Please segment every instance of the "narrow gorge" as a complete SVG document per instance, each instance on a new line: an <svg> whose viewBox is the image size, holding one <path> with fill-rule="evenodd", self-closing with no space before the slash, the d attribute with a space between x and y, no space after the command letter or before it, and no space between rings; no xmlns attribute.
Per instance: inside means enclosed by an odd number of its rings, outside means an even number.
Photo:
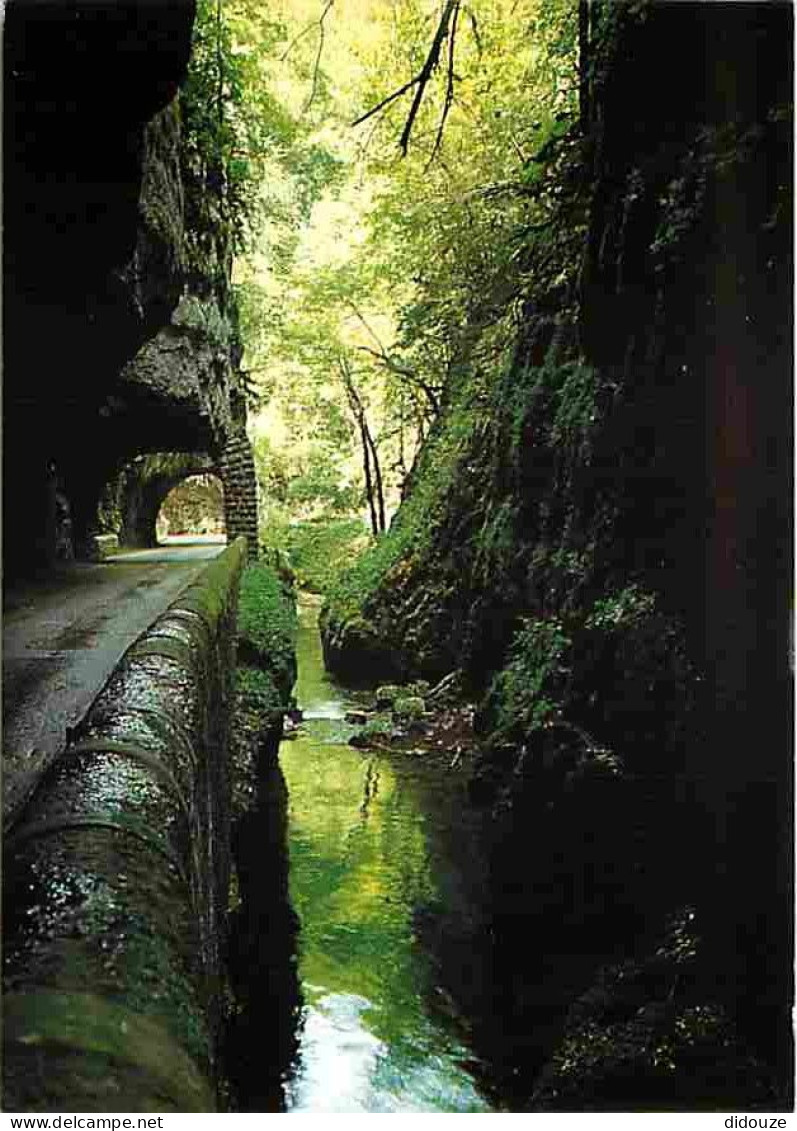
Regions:
<svg viewBox="0 0 797 1131"><path fill-rule="evenodd" d="M415 0L74 0L7 0L4 15L4 1061L3 1110L47 1112L788 1112L793 1110L793 6L785 1ZM76 596L155 559L162 570L194 553L214 560L171 586L145 632L111 649L98 623L113 623L111 597L79 623ZM68 659L93 648L109 656L88 710L50 705L51 745L24 743L10 723L45 671L68 686ZM39 628L20 644L21 615L39 611Z"/></svg>

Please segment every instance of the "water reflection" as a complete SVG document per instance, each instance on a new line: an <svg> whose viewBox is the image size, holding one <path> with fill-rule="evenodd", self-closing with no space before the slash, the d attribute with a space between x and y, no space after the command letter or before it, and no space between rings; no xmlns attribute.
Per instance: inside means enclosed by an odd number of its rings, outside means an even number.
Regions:
<svg viewBox="0 0 797 1131"><path fill-rule="evenodd" d="M294 1075L286 1090L286 1105L290 1112L475 1112L489 1110L466 1066L470 1055L443 1012L429 1008L435 997L434 963L416 935L416 923L464 886L450 860L441 858L439 829L463 817L440 770L411 759L361 753L345 744L352 729L343 722L348 699L324 674L313 606L302 606L297 697L305 712L304 735L283 743L280 757L290 796L289 827L292 902L302 921L300 967L305 1003L300 1050Z"/></svg>
<svg viewBox="0 0 797 1131"><path fill-rule="evenodd" d="M308 1011L304 1022L300 1068L288 1091L288 1108L299 1111L358 1112L373 1110L372 1080L380 1057L387 1047L368 1030L362 1021L361 1014L372 1005L367 999L352 994L324 993Z"/></svg>

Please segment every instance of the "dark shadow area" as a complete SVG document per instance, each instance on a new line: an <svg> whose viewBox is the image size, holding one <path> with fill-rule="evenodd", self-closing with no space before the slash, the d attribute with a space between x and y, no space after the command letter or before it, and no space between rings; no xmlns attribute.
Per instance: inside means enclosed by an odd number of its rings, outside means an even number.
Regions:
<svg viewBox="0 0 797 1131"><path fill-rule="evenodd" d="M301 1000L296 968L298 921L288 896L287 789L277 757L279 734L273 731L261 750L254 803L232 827L232 855L238 881L238 903L230 917L228 963L228 975L235 1005L229 1020L223 1057L233 1110L245 1112L280 1112L284 1110L283 1084L297 1048L297 1024Z"/></svg>

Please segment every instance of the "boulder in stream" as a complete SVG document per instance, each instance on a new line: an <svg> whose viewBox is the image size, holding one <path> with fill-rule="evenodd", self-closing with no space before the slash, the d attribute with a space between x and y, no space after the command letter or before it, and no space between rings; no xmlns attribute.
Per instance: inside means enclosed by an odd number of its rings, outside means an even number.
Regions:
<svg viewBox="0 0 797 1131"><path fill-rule="evenodd" d="M375 703L377 710L384 710L392 707L396 699L405 694L402 687L398 685L389 684L378 687L375 694Z"/></svg>
<svg viewBox="0 0 797 1131"><path fill-rule="evenodd" d="M425 711L425 702L420 696L403 694L394 699L392 709L393 718L398 722L411 725L419 723L423 718Z"/></svg>

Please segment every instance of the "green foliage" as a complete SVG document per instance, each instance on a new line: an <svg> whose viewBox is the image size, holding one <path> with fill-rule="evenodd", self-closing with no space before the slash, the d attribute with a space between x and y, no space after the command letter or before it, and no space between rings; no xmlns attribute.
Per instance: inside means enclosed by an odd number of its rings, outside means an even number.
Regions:
<svg viewBox="0 0 797 1131"><path fill-rule="evenodd" d="M443 377L462 351L471 351L473 328L494 324L524 285L524 233L542 230L555 206L539 155L567 133L575 115L577 6L573 4L528 2L512 5L491 0L470 8L457 33L454 92L437 161L433 159L440 119L446 100L447 69L441 66L425 93L408 158L397 168L393 156L400 122L407 108L401 101L392 105L375 127L380 146L372 161L378 171L389 174L373 215L371 246L389 272L416 282L415 292L401 314L402 344L418 363L432 364ZM397 32L392 49L396 87L418 68L418 58L428 44L429 29L419 21L419 9L407 6L396 11ZM384 54L372 64L372 102L387 84ZM539 180L546 188L531 187Z"/></svg>
<svg viewBox="0 0 797 1131"><path fill-rule="evenodd" d="M259 524L259 544L266 557L284 553L284 548L290 529L290 519L284 507L277 505L270 505L261 517Z"/></svg>
<svg viewBox="0 0 797 1131"><path fill-rule="evenodd" d="M683 259L690 235L694 232L705 212L710 183L714 177L726 175L730 169L755 159L754 155L765 128L761 123L726 122L719 126L704 127L698 131L694 142L682 155L673 176L671 167L664 185L665 168L647 171L647 179L657 188L658 223L650 249L658 271L675 268Z"/></svg>
<svg viewBox="0 0 797 1131"><path fill-rule="evenodd" d="M280 191L268 191L268 219L262 230L257 265L238 282L247 365L257 376L261 398L287 417L293 429L341 433L339 450L351 458L358 450L358 433L337 426L351 411L337 370L344 364L357 389L380 457L389 510L394 504L442 402L470 368L490 369L511 347L523 298L544 276L561 282L574 274L584 235L583 215L563 200L561 168L574 158L571 128L576 113L577 11L569 2L481 0L461 13L456 45L455 95L449 104L443 66L426 90L407 159L396 161L396 141L407 102L399 99L355 134L360 150L354 151L349 122L417 71L428 49L431 14L416 5L372 5L354 36L345 11L327 11L323 28L285 8L285 24L243 58L258 56L262 83L280 90L285 115L292 116L307 94L295 86L298 77L311 87L301 112L279 136ZM259 20L244 0L233 0L232 12L246 11L244 22L254 34ZM305 127L323 122L328 149L322 150ZM448 116L439 151L436 136L444 104ZM329 464L340 463L328 449L320 454ZM293 67L293 87L286 83L285 66ZM295 90L290 104L283 91Z"/></svg>
<svg viewBox="0 0 797 1131"><path fill-rule="evenodd" d="M239 658L247 667L258 668L269 675L286 705L295 677L296 612L292 595L274 569L263 561L248 564L242 573L238 612L238 636Z"/></svg>
<svg viewBox="0 0 797 1131"><path fill-rule="evenodd" d="M639 624L643 619L652 615L655 609L655 598L653 594L642 590L637 585L633 584L615 594L610 594L597 600L586 620L586 627L598 630L615 631L621 628Z"/></svg>
<svg viewBox="0 0 797 1131"><path fill-rule="evenodd" d="M253 445L258 481L261 487L263 506L270 519L276 505L282 510L285 522L350 514L356 510L361 500L361 492L358 485L348 481L345 463L335 445L336 436L333 429L321 436L309 437L303 443L276 445L265 436L258 436Z"/></svg>
<svg viewBox="0 0 797 1131"><path fill-rule="evenodd" d="M343 569L350 567L372 539L359 517L309 521L286 527L283 544L301 585L312 592L326 594Z"/></svg>
<svg viewBox="0 0 797 1131"><path fill-rule="evenodd" d="M488 506L483 524L477 535L477 573L486 581L498 563L505 564L510 561L517 549L517 504L514 500L506 499L496 506Z"/></svg>
<svg viewBox="0 0 797 1131"><path fill-rule="evenodd" d="M180 95L184 127L182 158L188 228L193 237L193 259L198 265L212 255L217 228L221 229L235 246L243 246L259 194L251 191L254 183L253 172L246 158L238 154L250 152L250 138L240 116L242 101L241 60L233 54L229 28L218 0L198 0L189 71Z"/></svg>
<svg viewBox="0 0 797 1131"><path fill-rule="evenodd" d="M264 504L270 511L274 504L285 504L291 473L288 454L271 443L267 436L257 436L253 443L253 453L260 492Z"/></svg>
<svg viewBox="0 0 797 1131"><path fill-rule="evenodd" d="M578 128L578 7L573 4L483 0L458 29L453 100L440 147L436 133L446 96L445 67L441 67L425 93L407 159L397 164L394 149L406 107L399 98L374 120L360 159L357 191L348 177L319 179L303 232L290 208L274 227L269 280L247 280L251 309L245 314L265 363L264 398L281 399L291 438L283 454L271 443L260 460L268 511L262 525L265 540L290 546L298 572L328 595L323 620L327 640L375 655L376 646L408 661L425 651L469 668L472 679L498 672L491 694L500 733L525 733L571 707L590 719L596 718L580 678L608 659L622 667L635 648L654 686L678 648L660 615L630 590L592 607L607 582L615 483L592 461L622 398L613 378L598 372L578 353L576 297L591 189L582 171L584 152ZM340 454L357 452L337 371L343 363L353 375L383 454L389 454L391 485L405 487L405 461L414 462L402 506L390 528L339 578L324 566L328 525L293 526L290 516L331 516L355 504ZM430 16L413 4L374 14L376 33L361 48L362 77L346 88L322 73L312 113L335 129L334 114L356 104L352 118L417 72L428 48ZM611 54L617 24L602 13L595 30L597 63ZM528 341L528 334L549 312L552 340ZM642 173L629 173L626 208L635 208ZM309 24L295 28L302 52L314 38ZM458 621L454 631L428 639L446 616ZM651 637L656 628L665 632L660 652ZM530 33L518 40L518 22ZM312 52L303 61L312 76Z"/></svg>
<svg viewBox="0 0 797 1131"><path fill-rule="evenodd" d="M239 666L236 670L235 690L239 703L243 710L261 718L273 718L286 709L285 697L278 689L272 677L268 672L248 666Z"/></svg>
<svg viewBox="0 0 797 1131"><path fill-rule="evenodd" d="M396 698L392 707L393 717L401 724L410 724L420 722L423 718L425 711L425 704L422 697L404 694Z"/></svg>
<svg viewBox="0 0 797 1131"><path fill-rule="evenodd" d="M368 618L368 602L376 594L383 580L387 586L400 587L412 571L412 563L420 560L431 547L440 522L445 512L446 502L458 481L469 479L467 463L476 417L468 406L462 405L452 409L429 436L413 472L413 488L389 528L334 584L328 596L328 616L338 624L351 617Z"/></svg>
<svg viewBox="0 0 797 1131"><path fill-rule="evenodd" d="M392 528L387 534L376 540L373 546L354 562L352 567L335 579L329 591L322 622L342 624L351 621L367 623L368 617L363 612L367 601L402 555L402 551L407 547L407 541Z"/></svg>
<svg viewBox="0 0 797 1131"><path fill-rule="evenodd" d="M564 697L566 679L569 674L567 663L572 641L559 621L526 621L516 635L509 652L508 662L495 678L488 694L488 703L491 709L493 736L500 741L527 736L551 719Z"/></svg>
<svg viewBox="0 0 797 1131"><path fill-rule="evenodd" d="M204 301L192 294L186 294L181 299L172 317L172 324L180 328L194 333L222 348L229 348L233 340L235 332L228 318L223 315L215 302Z"/></svg>
<svg viewBox="0 0 797 1131"><path fill-rule="evenodd" d="M357 731L357 745L366 746L370 743L388 743L395 728L390 714L384 714L378 717L371 719Z"/></svg>
<svg viewBox="0 0 797 1131"><path fill-rule="evenodd" d="M684 732L695 704L696 674L687 660L682 631L678 621L659 610L655 595L634 583L598 598L590 608L583 605L565 617L526 620L514 636L505 661L490 685L481 712L481 725L493 742L524 742L537 731L555 722L622 751L623 762L635 773L658 769L674 771L683 752Z"/></svg>
<svg viewBox="0 0 797 1131"><path fill-rule="evenodd" d="M412 522L393 523L388 532L377 539L371 547L355 561L351 568L336 578L328 593L327 609L329 614L338 624L351 618L368 621L367 602L382 582L390 577L390 573L411 550L418 532Z"/></svg>
<svg viewBox="0 0 797 1131"><path fill-rule="evenodd" d="M584 464L589 462L592 437L598 430L605 417L613 386L580 358L570 359L558 357L552 350L541 366L525 368L519 373L515 367L507 368L502 378L494 387L491 398L496 412L505 419L509 458L519 460L530 442L538 449L547 448L558 453L560 458L576 459Z"/></svg>
<svg viewBox="0 0 797 1131"><path fill-rule="evenodd" d="M361 519L356 515L361 499L360 486L350 481L339 450L334 451L334 433L311 438L306 444L277 446L265 436L258 437L253 445L260 492L259 534L261 546L272 552L288 554L290 562L304 586L315 592L325 592L340 569L352 562L367 544L368 536Z"/></svg>
<svg viewBox="0 0 797 1131"><path fill-rule="evenodd" d="M560 382L556 391L556 406L550 432L550 441L553 446L569 448L585 463L589 462L590 440L600 421L600 410L597 397L598 383L596 371L591 367L578 361L560 365L559 372Z"/></svg>
<svg viewBox="0 0 797 1131"><path fill-rule="evenodd" d="M427 441L412 478L412 488L389 532L331 590L327 623L333 632L351 617L373 621L373 609L401 603L401 596L390 596L421 584L438 614L450 592L489 593L498 577L503 578L506 605L519 600L532 551L540 564L545 545L537 536L547 530L547 577L554 577L565 563L573 584L586 584L595 554L581 545L571 517L553 515L550 494L560 493L589 467L593 442L613 403L613 387L580 360L546 360L542 366L523 366L506 358L491 387L483 388L480 370L472 371ZM494 626L472 627L473 638L488 631L496 638L496 659L502 659ZM486 619L493 600L489 597L483 615ZM391 645L400 649L398 635Z"/></svg>
<svg viewBox="0 0 797 1131"><path fill-rule="evenodd" d="M305 509L315 510L319 508L330 514L351 513L360 501L361 493L357 486L341 481L340 472L327 451L319 446L309 450L306 457L300 463L298 471L289 481L286 492L286 502L291 509Z"/></svg>
<svg viewBox="0 0 797 1131"><path fill-rule="evenodd" d="M268 192L268 182L279 172L295 181L299 215L305 219L314 198L339 175L339 163L324 147L309 139L296 117L273 92L267 80L268 61L277 54L286 34L284 25L247 0L198 0L189 70L180 95L184 132L182 158L188 228L192 238L192 262L202 271L215 256L214 243L220 239L234 252L249 250L260 235L266 215L278 211L282 195ZM229 264L218 264L224 271Z"/></svg>
<svg viewBox="0 0 797 1131"><path fill-rule="evenodd" d="M328 588L322 628L328 657L357 657L372 678L404 679L410 671L461 668L468 691L487 693L481 716L486 746L510 747L506 762L519 792L538 789L536 772L547 754L562 767L589 763L590 781L577 814L605 820L603 784L618 785L612 822L635 787L674 781L696 729L689 717L699 685L687 658L682 627L658 594L674 604L684 597L663 536L648 533L657 514L658 438L678 435L657 421L659 367L646 347L661 344L657 318L670 299L655 274L678 265L703 218L709 187L749 142L736 129L695 136L691 151L674 137L627 153L610 131L585 139L576 120L578 4L480 0L463 18L451 78L454 96L440 150L436 132L447 98L445 65L427 90L406 160L396 163L395 147L408 105L399 98L363 129L362 206L336 213L353 181L318 199L339 225L325 229L315 209L305 236L289 225L273 242L279 288L264 289L262 353L274 361L266 392L288 391L297 416L320 433L346 415L340 389L327 396L341 358L351 367L379 435L380 450L398 454L412 430L408 475L396 468L404 500L389 530ZM606 1067L627 1081L637 1070L667 1081L677 1065L711 1071L711 1057L728 1046L726 1019L698 999L671 1007L677 976L652 1010L643 996L615 1028L610 1017L594 1020L577 1034L560 1067L574 1091ZM363 52L366 75L355 92L359 114L419 73L434 17L422 4L390 5L391 39ZM611 4L591 4L591 93L604 81L623 44L622 25L647 19L647 3ZM611 356L611 318L603 328L579 306L585 295L620 311L614 371L597 371L584 349ZM298 504L331 496L336 480L310 461L303 485L286 476L283 495ZM630 878L639 860L609 840L605 859L608 891L624 863ZM616 285L600 296L588 286L615 269ZM585 838L583 874L595 878L593 840ZM334 84L327 82L322 97L335 100ZM539 888L552 876L545 862ZM527 853L527 829L517 843Z"/></svg>
<svg viewBox="0 0 797 1131"><path fill-rule="evenodd" d="M214 475L200 474L186 478L171 490L164 500L157 518L158 527L165 523L166 532L174 534L186 532L203 534L210 533L222 533L224 529L224 499L221 481Z"/></svg>

